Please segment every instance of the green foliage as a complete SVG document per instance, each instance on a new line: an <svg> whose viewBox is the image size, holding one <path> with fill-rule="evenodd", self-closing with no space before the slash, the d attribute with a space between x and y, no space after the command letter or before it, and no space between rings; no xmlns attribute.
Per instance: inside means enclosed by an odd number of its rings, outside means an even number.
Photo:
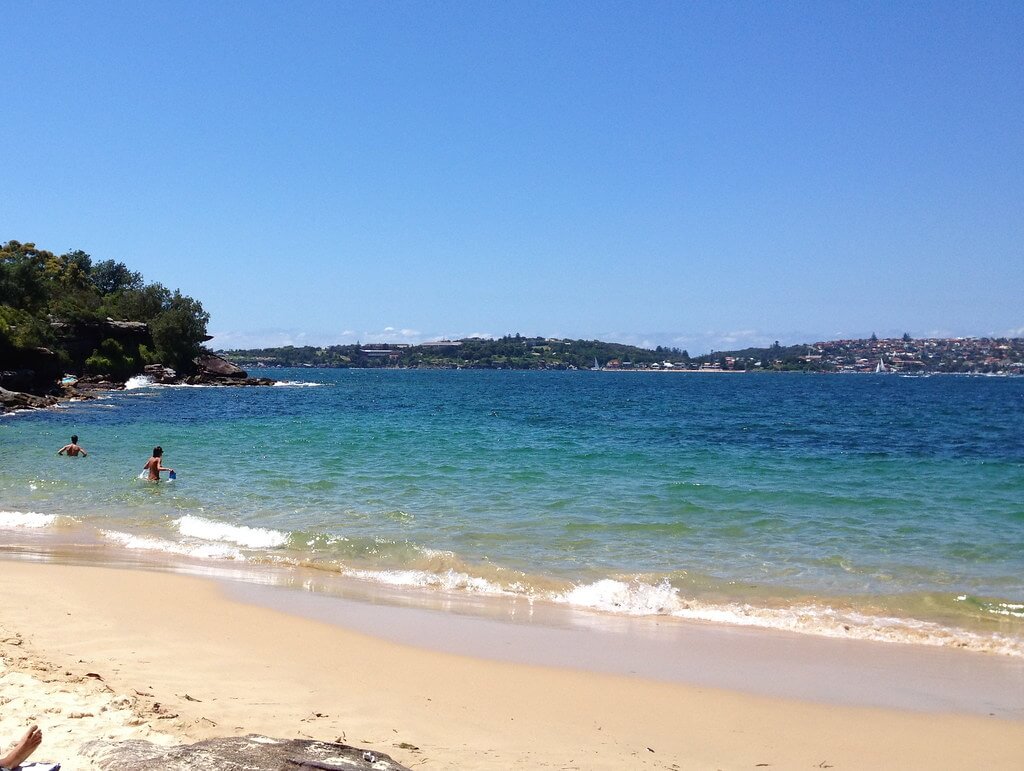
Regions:
<svg viewBox="0 0 1024 771"><path fill-rule="evenodd" d="M363 346L359 344L318 348L309 346L276 348L229 352L225 356L236 363L249 366L260 363L284 366L361 367L422 367L508 369L591 369L595 359L603 366L616 359L624 367L646 366L667 361L682 363L689 361L688 353L675 348L661 348L655 351L622 344L597 341L530 338L517 334L496 339L466 338L451 346Z"/></svg>
<svg viewBox="0 0 1024 771"><path fill-rule="evenodd" d="M150 329L156 349L157 359L162 363L177 370L188 370L192 365L192 360L201 353L202 345L206 337L206 327L209 317L198 301L175 291L166 310L161 313L151 322Z"/></svg>
<svg viewBox="0 0 1024 771"><path fill-rule="evenodd" d="M90 255L78 249L59 255L37 248L35 244L10 241L0 245L0 349L13 353L43 346L50 348L73 372L80 368L121 379L139 371L143 363L163 363L187 373L206 338L206 328L209 318L199 302L159 283L145 284L141 275L114 259L94 262ZM107 319L147 322L153 343L139 343L139 331L120 331L115 327L103 328ZM118 333L108 337L86 358L87 346L95 344L97 332ZM132 342L122 344L115 337Z"/></svg>
<svg viewBox="0 0 1024 771"><path fill-rule="evenodd" d="M118 320L132 320L149 322L170 308L172 299L172 293L160 283L153 283L137 288L130 288L120 289L105 297L101 310L105 315Z"/></svg>
<svg viewBox="0 0 1024 771"><path fill-rule="evenodd" d="M0 246L0 304L33 313L37 313L45 309L47 298L45 267L48 257L53 258L52 253L37 250L32 243L22 244L16 241L11 241Z"/></svg>
<svg viewBox="0 0 1024 771"><path fill-rule="evenodd" d="M99 349L86 359L85 366L87 371L93 374L108 375L117 379L125 379L138 370L138 361L128 353L120 342L109 338L102 342Z"/></svg>
<svg viewBox="0 0 1024 771"><path fill-rule="evenodd" d="M161 362L155 351L146 345L144 344L140 344L138 350L140 360L143 365L156 364Z"/></svg>
<svg viewBox="0 0 1024 771"><path fill-rule="evenodd" d="M88 272L91 282L102 295L110 295L121 292L142 290L144 284L141 274L128 269L123 263L108 259L92 265Z"/></svg>
<svg viewBox="0 0 1024 771"><path fill-rule="evenodd" d="M6 305L0 305L0 350L25 349L49 346L53 340L52 328L43 320L31 314L27 311Z"/></svg>

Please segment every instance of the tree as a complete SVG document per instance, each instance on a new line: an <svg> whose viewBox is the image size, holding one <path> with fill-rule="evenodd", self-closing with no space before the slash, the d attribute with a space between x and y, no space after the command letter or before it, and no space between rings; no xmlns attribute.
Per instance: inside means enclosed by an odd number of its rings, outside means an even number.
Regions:
<svg viewBox="0 0 1024 771"><path fill-rule="evenodd" d="M149 322L171 307L173 296L171 292L160 283L152 283L139 288L131 288L120 290L105 298L101 311L112 318L119 319L144 321Z"/></svg>
<svg viewBox="0 0 1024 771"><path fill-rule="evenodd" d="M903 342L910 342L912 339L909 333L910 332L904 332L903 336L902 337Z"/></svg>
<svg viewBox="0 0 1024 771"><path fill-rule="evenodd" d="M209 319L209 314L203 310L201 303L175 290L168 307L150 322L150 330L156 349L156 355L160 362L179 371L187 371L192 368L193 359L202 352L202 344L207 338L207 326Z"/></svg>
<svg viewBox="0 0 1024 771"><path fill-rule="evenodd" d="M99 349L94 351L92 355L85 360L85 369L93 374L106 375L118 379L126 379L134 372L138 370L138 361L126 351L120 342L108 338L102 342Z"/></svg>
<svg viewBox="0 0 1024 771"><path fill-rule="evenodd" d="M0 304L34 313L44 308L48 298L44 269L47 259L53 257L52 253L36 249L33 243L23 244L17 241L10 241L0 246Z"/></svg>
<svg viewBox="0 0 1024 771"><path fill-rule="evenodd" d="M140 273L129 270L123 263L108 259L95 264L88 272L91 281L102 295L107 295L131 290L138 291L143 288L143 280Z"/></svg>

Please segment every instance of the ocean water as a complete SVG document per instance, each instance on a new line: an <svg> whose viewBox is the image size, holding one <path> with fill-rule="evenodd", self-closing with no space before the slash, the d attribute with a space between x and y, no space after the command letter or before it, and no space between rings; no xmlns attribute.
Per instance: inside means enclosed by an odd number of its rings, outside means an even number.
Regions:
<svg viewBox="0 0 1024 771"><path fill-rule="evenodd" d="M129 390L43 412L22 413L0 418L0 551L79 548L223 565L244 563L250 575L287 565L440 595L527 599L585 612L654 616L785 629L808 634L956 647L1024 657L1024 378L687 374L669 373L305 370L255 372L286 381L273 388L159 387L137 379ZM136 478L156 443L178 480L153 484ZM55 457L73 432L90 454L88 458Z"/></svg>

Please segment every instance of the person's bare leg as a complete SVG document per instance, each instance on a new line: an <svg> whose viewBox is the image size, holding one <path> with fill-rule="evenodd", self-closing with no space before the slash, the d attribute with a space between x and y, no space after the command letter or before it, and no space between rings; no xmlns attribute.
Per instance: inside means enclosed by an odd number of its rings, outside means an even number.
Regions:
<svg viewBox="0 0 1024 771"><path fill-rule="evenodd" d="M15 768L25 761L40 745L42 738L41 730L34 724L21 740L7 755L0 759L0 766L8 768Z"/></svg>

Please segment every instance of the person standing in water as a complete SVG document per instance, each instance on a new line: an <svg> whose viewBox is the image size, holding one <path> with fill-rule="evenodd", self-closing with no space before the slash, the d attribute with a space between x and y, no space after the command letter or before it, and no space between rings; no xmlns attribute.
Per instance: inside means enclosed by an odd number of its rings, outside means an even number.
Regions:
<svg viewBox="0 0 1024 771"><path fill-rule="evenodd" d="M71 435L71 442L60 449L57 453L59 455L76 456L81 455L86 458L88 454L82 447L78 445L78 435Z"/></svg>
<svg viewBox="0 0 1024 771"><path fill-rule="evenodd" d="M163 452L162 447L156 446L153 450L153 455L146 463L143 468L144 472L148 470L148 479L152 481L160 481L159 472L166 471L173 475L174 469L162 466L162 456Z"/></svg>

